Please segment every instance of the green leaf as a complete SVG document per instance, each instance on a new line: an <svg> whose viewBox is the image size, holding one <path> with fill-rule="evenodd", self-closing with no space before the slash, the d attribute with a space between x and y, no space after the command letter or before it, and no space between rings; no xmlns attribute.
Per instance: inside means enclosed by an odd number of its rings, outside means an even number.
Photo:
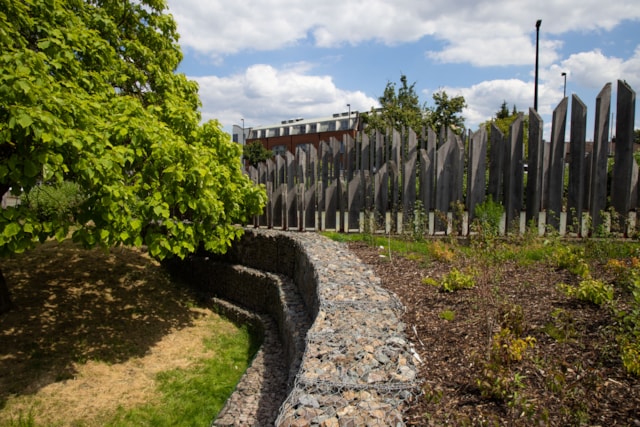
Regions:
<svg viewBox="0 0 640 427"><path fill-rule="evenodd" d="M23 113L18 116L16 122L23 128L27 128L33 123L33 119L28 115Z"/></svg>
<svg viewBox="0 0 640 427"><path fill-rule="evenodd" d="M40 173L40 169L39 168L35 163L28 159L25 159L24 166L24 173L26 177L32 178L36 176Z"/></svg>
<svg viewBox="0 0 640 427"><path fill-rule="evenodd" d="M6 237L9 238L13 237L20 233L21 229L20 225L16 222L11 222L13 223L8 223L5 227L2 234Z"/></svg>

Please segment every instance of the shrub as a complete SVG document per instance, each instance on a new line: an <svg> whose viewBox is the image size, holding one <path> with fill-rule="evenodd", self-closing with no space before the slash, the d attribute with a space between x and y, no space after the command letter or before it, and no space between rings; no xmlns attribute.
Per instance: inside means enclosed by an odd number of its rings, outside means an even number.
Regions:
<svg viewBox="0 0 640 427"><path fill-rule="evenodd" d="M35 211L39 218L43 221L50 220L54 218L63 218L72 216L74 210L83 200L83 196L79 185L73 182L66 181L53 185L48 185L44 184L33 188L25 197L25 201L31 209Z"/></svg>
<svg viewBox="0 0 640 427"><path fill-rule="evenodd" d="M504 210L502 204L494 201L491 194L484 202L476 206L474 210L475 217L474 220L474 227L476 232L489 237L497 236L499 234L500 224Z"/></svg>
<svg viewBox="0 0 640 427"><path fill-rule="evenodd" d="M559 285L560 288L567 296L579 299L579 300L592 303L596 305L601 305L613 301L614 294L614 290L612 286L600 280L592 279L586 279L581 281L578 286L572 286L564 284Z"/></svg>
<svg viewBox="0 0 640 427"><path fill-rule="evenodd" d="M446 292L453 292L462 289L470 289L476 286L474 274L468 274L454 268L439 282L432 278L423 278L422 281L424 284L436 286L440 287L440 290Z"/></svg>

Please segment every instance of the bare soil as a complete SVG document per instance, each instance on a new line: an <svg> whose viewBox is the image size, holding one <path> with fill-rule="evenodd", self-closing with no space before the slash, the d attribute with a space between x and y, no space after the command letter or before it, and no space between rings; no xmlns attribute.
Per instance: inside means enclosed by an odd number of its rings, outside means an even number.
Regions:
<svg viewBox="0 0 640 427"><path fill-rule="evenodd" d="M426 261L420 256L389 256L387 250L355 242L349 244L351 250L375 270L385 287L397 294L406 307L407 332L423 362L419 367L424 393L410 405L406 421L409 426L467 425L640 426L640 379L626 372L621 362L613 326L616 321L610 310L570 298L556 288L559 283L575 284L578 279L571 274L543 261L525 265L510 260L492 265L479 265L476 260L458 256ZM522 326L518 336L535 338L534 345L522 350L523 360L491 364L490 352L493 336L506 324ZM475 267L477 283L475 288L443 293L438 287L424 284L422 279L428 277L438 280L454 268L462 269ZM592 266L596 274L604 274L604 268ZM486 393L489 389L499 393Z"/></svg>
<svg viewBox="0 0 640 427"><path fill-rule="evenodd" d="M3 261L2 268L16 306L13 310L0 316L0 425L10 425L20 418L32 417L38 425L101 425L100 420L120 407L127 408L153 401L156 396L155 377L158 372L178 368L187 368L201 358L215 356L204 345L204 337L211 337L213 330L222 332L236 327L203 306L199 306L195 296L187 289L171 281L159 265L142 252L132 249L115 249L108 253L100 250L86 251L66 241L60 244L48 242L25 254Z"/></svg>

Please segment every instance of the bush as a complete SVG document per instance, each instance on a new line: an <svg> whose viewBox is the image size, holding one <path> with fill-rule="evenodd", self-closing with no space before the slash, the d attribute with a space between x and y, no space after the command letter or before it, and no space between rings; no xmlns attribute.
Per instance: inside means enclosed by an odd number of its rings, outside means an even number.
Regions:
<svg viewBox="0 0 640 427"><path fill-rule="evenodd" d="M35 211L40 220L45 221L55 218L62 218L72 216L73 211L83 200L82 193L80 187L77 183L66 181L55 185L41 185L33 188L25 197L25 201L29 208Z"/></svg>
<svg viewBox="0 0 640 427"><path fill-rule="evenodd" d="M499 233L499 229L504 209L501 203L493 201L492 196L489 196L484 202L476 206L474 210L475 217L474 220L474 228L480 233L489 236L497 236Z"/></svg>

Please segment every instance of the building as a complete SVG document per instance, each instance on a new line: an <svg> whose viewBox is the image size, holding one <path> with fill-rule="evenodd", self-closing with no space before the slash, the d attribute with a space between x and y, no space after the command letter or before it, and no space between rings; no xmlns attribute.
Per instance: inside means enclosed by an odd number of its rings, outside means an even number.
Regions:
<svg viewBox="0 0 640 427"><path fill-rule="evenodd" d="M241 145L244 146L247 141L247 137L250 131L250 129L249 128L245 128L237 125L233 125L232 134L232 141Z"/></svg>
<svg viewBox="0 0 640 427"><path fill-rule="evenodd" d="M359 113L355 111L349 111L326 117L311 119L304 119L300 118L283 121L277 124L255 127L248 130L246 142L260 141L264 147L272 151L276 154L282 154L287 151L294 153L299 146L303 148L312 144L317 150L321 141L329 141L331 137L341 140L346 133L354 137L358 129L359 123Z"/></svg>

